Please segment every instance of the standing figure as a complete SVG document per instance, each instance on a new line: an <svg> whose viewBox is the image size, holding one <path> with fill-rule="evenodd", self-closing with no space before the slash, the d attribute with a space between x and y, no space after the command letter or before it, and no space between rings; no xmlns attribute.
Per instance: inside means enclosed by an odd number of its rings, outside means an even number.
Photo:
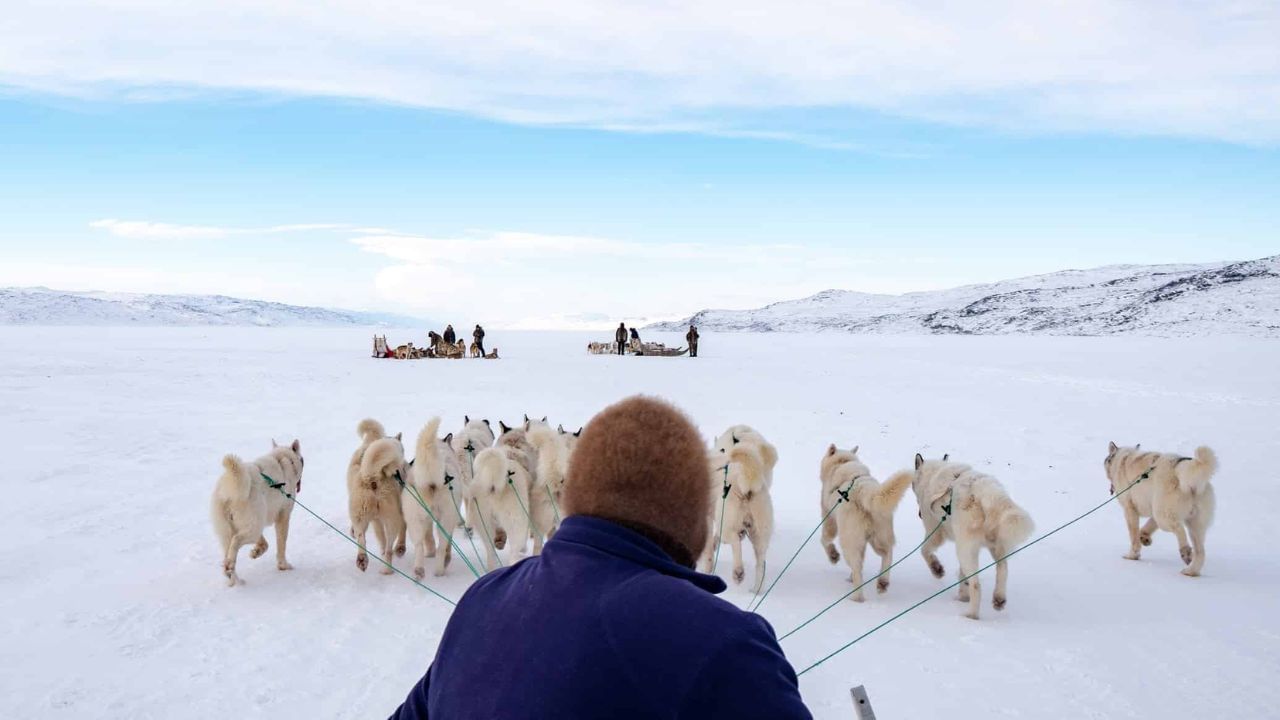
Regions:
<svg viewBox="0 0 1280 720"><path fill-rule="evenodd" d="M456 344L456 334L450 323L446 328L443 334L443 338L445 342L451 345Z"/></svg>
<svg viewBox="0 0 1280 720"><path fill-rule="evenodd" d="M473 340L479 353L479 356L483 357L486 354L484 348L483 341L484 343L485 332L481 325L477 324L473 332Z"/></svg>
<svg viewBox="0 0 1280 720"><path fill-rule="evenodd" d="M695 325L691 324L685 337L689 350L689 357L697 357L699 334Z"/></svg>
<svg viewBox="0 0 1280 720"><path fill-rule="evenodd" d="M617 352L618 355L623 355L626 345L628 337L628 333L624 323L620 323L615 333L615 340Z"/></svg>

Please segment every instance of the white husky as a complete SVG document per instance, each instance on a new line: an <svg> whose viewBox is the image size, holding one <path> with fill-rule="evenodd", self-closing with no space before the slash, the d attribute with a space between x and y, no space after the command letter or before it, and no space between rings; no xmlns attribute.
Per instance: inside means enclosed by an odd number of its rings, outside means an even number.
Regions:
<svg viewBox="0 0 1280 720"><path fill-rule="evenodd" d="M549 538L558 527L560 519L559 508L573 450L581 430L576 433L568 433L561 427L554 430L546 425L534 425L527 433L527 439L537 452L537 466L530 492L530 510L534 525L534 554L540 552L543 537Z"/></svg>
<svg viewBox="0 0 1280 720"><path fill-rule="evenodd" d="M1148 478L1136 484L1120 497L1119 503L1123 509L1130 539L1130 551L1124 558L1135 560L1140 558L1140 545L1150 545L1152 533L1156 527L1176 534L1183 563L1189 566L1182 570L1183 575L1199 576L1205 560L1205 536L1214 516L1216 495L1210 481L1218 466L1215 453L1207 446L1198 447L1193 458L1170 454L1140 451L1140 447L1119 447L1112 441L1104 464L1113 494L1124 490L1145 473L1149 473ZM1139 533L1138 522L1143 516L1151 518Z"/></svg>
<svg viewBox="0 0 1280 720"><path fill-rule="evenodd" d="M929 537L921 549L921 553L935 577L942 577L945 572L934 551L949 539L955 541L960 577L970 576L978 570L980 549L985 547L997 563L993 607L1001 611L1006 603L1007 561L1001 559L1024 542L1034 532L1034 523L1026 511L1013 502L1001 484L993 477L973 470L970 466L942 459L927 461L917 453L912 485L919 507L919 514L926 533L932 532L941 522L941 528ZM958 600L970 603L967 618L979 619L980 591L979 579L976 575L959 586ZM952 509L952 518L942 523L948 506Z"/></svg>
<svg viewBox="0 0 1280 720"><path fill-rule="evenodd" d="M773 466L777 458L776 449L757 435L758 439L738 436L735 444L731 436L726 447L718 447L711 453L713 500L710 519L712 539L702 556L705 573L714 570L714 551L721 543L729 543L733 553L733 578L736 583L742 582L745 575L742 557L742 537L750 539L755 559L754 592L759 592L765 577L767 551L773 529L773 507L770 493ZM727 497L722 490L726 482L729 488Z"/></svg>
<svg viewBox="0 0 1280 720"><path fill-rule="evenodd" d="M381 574L392 574L391 564L394 554L403 555L405 526L401 504L401 482L408 479L408 465L405 461L400 433L393 437L382 437L385 433L381 424L370 418L358 424L357 431L363 441L350 460L347 473L351 534L362 546L356 556L356 565L362 571L367 570L368 558L365 550L368 527L372 525L385 563Z"/></svg>
<svg viewBox="0 0 1280 720"><path fill-rule="evenodd" d="M877 590L883 594L890 585L889 569L895 540L893 518L897 506L913 478L912 472L896 472L884 485L877 481L857 456L858 447L842 452L832 443L823 456L820 466L820 476L822 485L821 512L826 519L823 524L822 542L831 563L838 562L839 554L833 542L837 535L850 569L855 591L849 598L857 602L863 602L863 561L868 543L881 559L881 574L877 580Z"/></svg>
<svg viewBox="0 0 1280 720"><path fill-rule="evenodd" d="M217 481L211 500L210 516L223 553L223 572L230 587L241 582L235 571L239 548L254 542L250 557L257 558L266 552L268 544L262 532L268 525L275 525L277 544L276 553L278 570L284 571L293 569L286 559L286 547L291 513L294 506L293 499L268 486L263 474L284 485L279 489L295 496L300 490L303 465L299 441L295 440L288 447L277 446L273 439L271 452L248 464L231 453L222 458L223 472Z"/></svg>
<svg viewBox="0 0 1280 720"><path fill-rule="evenodd" d="M461 478L461 467L451 447L452 434L442 439L436 437L442 420L436 416L427 423L418 435L414 460L411 466L412 483L405 487L401 500L408 534L414 545L413 573L421 579L425 574L425 559L432 556L436 559L434 576L443 576L452 557L452 534L461 522L460 510L455 500L457 492L450 493L452 484ZM430 510L430 514L422 507L424 503Z"/></svg>
<svg viewBox="0 0 1280 720"><path fill-rule="evenodd" d="M516 457L519 451L508 445L496 445L480 452L475 459L472 493L477 504L479 525L475 530L488 535L485 544L489 569L498 567L497 540L500 533L506 536L506 551L509 564L524 556L526 544L530 535L529 521L526 514L531 478L521 461Z"/></svg>
<svg viewBox="0 0 1280 720"><path fill-rule="evenodd" d="M495 436L487 419L472 419L468 416L464 416L464 424L460 431L452 435L451 446L457 460L461 474L461 482L453 489L458 501L465 506L465 518L463 527L469 536L472 532L472 526L476 512L470 489L475 455L482 450L492 446Z"/></svg>

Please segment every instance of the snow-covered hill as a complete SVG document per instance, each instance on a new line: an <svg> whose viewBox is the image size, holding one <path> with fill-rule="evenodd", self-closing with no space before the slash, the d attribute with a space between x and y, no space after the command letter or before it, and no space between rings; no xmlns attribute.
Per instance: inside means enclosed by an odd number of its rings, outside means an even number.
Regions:
<svg viewBox="0 0 1280 720"><path fill-rule="evenodd" d="M1093 335L1128 333L1162 336L1234 335L1280 338L1280 259L1279 255L1256 260L1195 265L1113 266L1087 270L1072 270L994 283L894 296L831 289L805 299L775 303L755 310L704 310L687 319L649 326L656 330L682 330L692 321L705 331L915 333Z"/></svg>
<svg viewBox="0 0 1280 720"><path fill-rule="evenodd" d="M281 326L422 325L423 320L388 314L328 309L220 296L139 294L59 291L46 288L0 288L0 325L121 326L204 326L208 325Z"/></svg>

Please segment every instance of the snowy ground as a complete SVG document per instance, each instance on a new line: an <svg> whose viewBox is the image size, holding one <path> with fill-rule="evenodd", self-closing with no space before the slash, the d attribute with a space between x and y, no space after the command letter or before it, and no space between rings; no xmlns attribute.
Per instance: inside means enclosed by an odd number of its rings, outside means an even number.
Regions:
<svg viewBox="0 0 1280 720"><path fill-rule="evenodd" d="M999 476L1045 531L1108 497L1101 464L1108 439L1183 452L1207 442L1219 452L1218 510L1203 578L1184 578L1171 535L1160 535L1139 564L1120 559L1128 544L1119 509L1111 506L1012 561L1008 610L973 622L946 596L931 602L801 678L804 697L818 718L852 718L847 687L865 683L881 717L1273 717L1280 702L1280 626L1276 621L1280 566L1262 527L1280 512L1280 481L1267 459L1280 453L1280 341L1207 340L709 335L698 360L587 356L584 334L489 334L503 361L377 361L366 358L370 332L359 330L212 328L90 329L0 328L0 431L7 461L1 478L7 515L17 523L1 578L0 706L7 717L379 717L390 711L429 664L449 607L399 577L357 572L351 546L301 511L294 512L289 574L241 555L242 587L226 589L207 515L208 496L224 452L256 457L276 439L300 438L307 461L302 500L340 527L346 527L344 472L360 417L373 416L411 437L433 413L455 428L464 413L515 422L527 411L576 428L607 403L637 391L664 395L688 409L708 438L733 422L754 424L781 450L774 492L779 523L769 561L775 572L818 521L817 466L826 444L861 445L863 458L882 479L921 451L966 460ZM944 585L914 556L895 570L889 593L842 605L783 645L792 662L801 668ZM846 571L828 564L814 540L761 609L781 634L847 590ZM924 536L910 493L897 513L898 550L905 553ZM437 589L456 599L471 577L457 562ZM731 587L727 599L745 606L749 592ZM941 555L952 573L955 553L949 545Z"/></svg>

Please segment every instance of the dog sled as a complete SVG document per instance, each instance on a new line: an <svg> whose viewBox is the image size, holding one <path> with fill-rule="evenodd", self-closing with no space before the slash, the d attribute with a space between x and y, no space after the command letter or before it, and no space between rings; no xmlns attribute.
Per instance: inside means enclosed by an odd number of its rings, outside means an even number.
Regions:
<svg viewBox="0 0 1280 720"><path fill-rule="evenodd" d="M445 342L438 333L429 333L431 343L430 347L417 347L411 342L391 348L385 336L374 335L372 358L407 359L432 359L436 358L459 359L466 357L467 348L463 340L453 344ZM472 357L482 357L486 359L498 359L497 347L482 356L475 347L472 352Z"/></svg>
<svg viewBox="0 0 1280 720"><path fill-rule="evenodd" d="M688 347L670 348L661 343L640 343L639 349L635 350L634 354L638 356L665 357L677 357L688 353Z"/></svg>

